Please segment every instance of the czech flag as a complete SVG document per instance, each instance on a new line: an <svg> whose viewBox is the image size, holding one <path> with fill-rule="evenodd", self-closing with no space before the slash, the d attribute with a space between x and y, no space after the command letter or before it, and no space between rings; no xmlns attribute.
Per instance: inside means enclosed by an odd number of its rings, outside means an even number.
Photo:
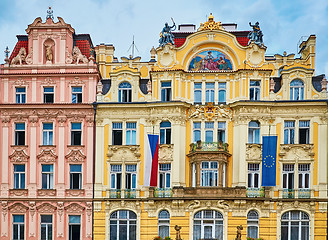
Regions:
<svg viewBox="0 0 328 240"><path fill-rule="evenodd" d="M146 153L144 179L144 186L150 186L155 187L157 186L158 166L158 160L159 140L159 136L157 135L148 134L148 136L146 148Z"/></svg>

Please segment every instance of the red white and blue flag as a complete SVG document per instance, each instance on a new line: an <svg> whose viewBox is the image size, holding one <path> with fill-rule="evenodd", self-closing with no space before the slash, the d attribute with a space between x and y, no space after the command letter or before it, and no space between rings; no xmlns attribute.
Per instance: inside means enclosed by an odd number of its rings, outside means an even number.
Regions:
<svg viewBox="0 0 328 240"><path fill-rule="evenodd" d="M144 179L144 186L150 186L155 187L157 186L158 166L158 160L159 140L159 136L157 135L148 134L148 136L146 148L146 153Z"/></svg>

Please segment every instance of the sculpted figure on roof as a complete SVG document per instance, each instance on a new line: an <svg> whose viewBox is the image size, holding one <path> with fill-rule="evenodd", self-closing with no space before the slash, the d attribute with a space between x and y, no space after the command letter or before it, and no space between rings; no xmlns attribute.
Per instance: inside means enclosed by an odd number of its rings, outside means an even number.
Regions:
<svg viewBox="0 0 328 240"><path fill-rule="evenodd" d="M169 23L165 23L165 25L163 29L160 34L160 38L159 41L160 45L158 46L162 47L168 44L174 45L174 37L171 31L174 31L176 28L175 21L174 23L173 18L171 18L173 23L172 27L167 24Z"/></svg>
<svg viewBox="0 0 328 240"><path fill-rule="evenodd" d="M261 30L260 29L259 22L256 22L253 26L250 21L249 24L253 29L253 31L249 33L248 37L249 39L248 46L253 40L255 43L255 44L259 45L263 44L263 34Z"/></svg>

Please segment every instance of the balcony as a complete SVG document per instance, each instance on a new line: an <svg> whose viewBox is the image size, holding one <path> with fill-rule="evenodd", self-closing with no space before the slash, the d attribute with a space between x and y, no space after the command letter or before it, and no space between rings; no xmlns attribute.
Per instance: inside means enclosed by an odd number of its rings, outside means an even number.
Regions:
<svg viewBox="0 0 328 240"><path fill-rule="evenodd" d="M136 189L126 189L125 188L124 193L125 198L128 198L133 199L131 198L136 198L137 193Z"/></svg>
<svg viewBox="0 0 328 240"><path fill-rule="evenodd" d="M112 198L121 198L121 190L119 189L110 189L109 192L109 197Z"/></svg>
<svg viewBox="0 0 328 240"><path fill-rule="evenodd" d="M173 196L173 193L172 188L155 188L154 191L154 197L163 198L168 198Z"/></svg>
<svg viewBox="0 0 328 240"><path fill-rule="evenodd" d="M311 197L311 190L309 189L299 189L298 192L298 198L302 198L306 199Z"/></svg>
<svg viewBox="0 0 328 240"><path fill-rule="evenodd" d="M128 199L133 199L138 197L139 196L138 191L137 189L110 189L109 192L109 198L116 199L114 198L119 199L123 198Z"/></svg>
<svg viewBox="0 0 328 240"><path fill-rule="evenodd" d="M252 198L265 197L265 193L264 188L247 188L246 191L246 197Z"/></svg>
<svg viewBox="0 0 328 240"><path fill-rule="evenodd" d="M293 189L283 189L282 196L284 198L290 199L294 199L295 197L295 190Z"/></svg>
<svg viewBox="0 0 328 240"><path fill-rule="evenodd" d="M228 145L227 143L219 142L207 142L197 141L196 145L195 143L190 144L190 153L199 152L227 152L228 154Z"/></svg>

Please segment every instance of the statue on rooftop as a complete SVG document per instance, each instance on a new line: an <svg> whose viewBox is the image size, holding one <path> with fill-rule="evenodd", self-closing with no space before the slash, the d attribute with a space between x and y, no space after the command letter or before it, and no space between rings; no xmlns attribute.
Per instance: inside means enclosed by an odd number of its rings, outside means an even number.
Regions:
<svg viewBox="0 0 328 240"><path fill-rule="evenodd" d="M253 26L250 21L249 24L253 29L253 31L248 34L248 36L249 40L248 45L253 41L258 45L262 45L263 43L263 34L261 30L260 29L259 22L256 22Z"/></svg>
<svg viewBox="0 0 328 240"><path fill-rule="evenodd" d="M159 41L160 45L158 46L162 47L168 44L174 45L174 36L171 31L174 31L176 28L175 22L174 22L173 18L171 18L173 23L173 25L171 26L166 22L164 27L160 34L160 38Z"/></svg>
<svg viewBox="0 0 328 240"><path fill-rule="evenodd" d="M51 18L53 20L54 20L53 11L51 8L51 7L50 5L48 11L47 9L47 14L46 19Z"/></svg>

